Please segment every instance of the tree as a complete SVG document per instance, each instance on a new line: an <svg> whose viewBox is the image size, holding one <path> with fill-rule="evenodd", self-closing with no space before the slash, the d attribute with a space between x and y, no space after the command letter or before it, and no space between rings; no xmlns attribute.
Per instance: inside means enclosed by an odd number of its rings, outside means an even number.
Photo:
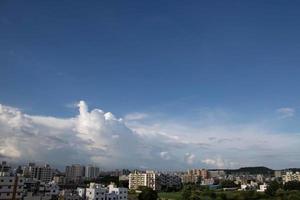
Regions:
<svg viewBox="0 0 300 200"><path fill-rule="evenodd" d="M221 187L224 188L233 188L238 186L233 182L235 181L229 180L223 180L221 183Z"/></svg>
<svg viewBox="0 0 300 200"><path fill-rule="evenodd" d="M157 200L158 196L157 192L150 188L146 187L143 187L139 189L142 191L138 196L138 199L141 200Z"/></svg>
<svg viewBox="0 0 300 200"><path fill-rule="evenodd" d="M200 192L196 190L193 190L191 193L191 197L190 195L189 200L200 200Z"/></svg>
<svg viewBox="0 0 300 200"><path fill-rule="evenodd" d="M277 181L274 181L270 182L270 183L265 191L266 194L270 196L275 196L276 192L280 187L280 185Z"/></svg>
<svg viewBox="0 0 300 200"><path fill-rule="evenodd" d="M293 190L300 190L300 182L298 181L288 181L290 182L286 182L284 185L284 190L288 190L286 191Z"/></svg>
<svg viewBox="0 0 300 200"><path fill-rule="evenodd" d="M192 189L190 185L186 185L186 187L185 185L182 191L182 199L186 199L184 200L190 199L191 195Z"/></svg>

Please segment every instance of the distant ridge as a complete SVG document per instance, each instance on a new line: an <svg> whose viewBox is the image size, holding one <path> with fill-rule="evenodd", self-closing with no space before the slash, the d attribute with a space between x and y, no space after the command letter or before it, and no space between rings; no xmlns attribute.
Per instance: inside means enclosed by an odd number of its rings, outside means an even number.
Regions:
<svg viewBox="0 0 300 200"><path fill-rule="evenodd" d="M263 166L259 166L255 167L244 167L237 169L229 169L223 170L228 174L238 174L236 173L241 174L267 174L269 175L274 173L274 170Z"/></svg>

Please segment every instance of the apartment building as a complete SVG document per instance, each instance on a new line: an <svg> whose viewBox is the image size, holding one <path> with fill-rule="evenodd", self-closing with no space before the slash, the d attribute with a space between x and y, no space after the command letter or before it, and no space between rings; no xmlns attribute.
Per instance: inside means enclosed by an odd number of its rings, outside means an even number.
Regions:
<svg viewBox="0 0 300 200"><path fill-rule="evenodd" d="M10 176L9 174L1 173L0 180L0 200L20 200L22 199L24 182L24 178L19 176Z"/></svg>
<svg viewBox="0 0 300 200"><path fill-rule="evenodd" d="M175 174L165 174L161 173L160 175L159 173L159 183L162 188L164 187L165 188L174 188L179 189L181 186L181 177Z"/></svg>
<svg viewBox="0 0 300 200"><path fill-rule="evenodd" d="M77 164L73 164L75 165L68 166L67 165L65 170L66 176L66 181L68 182L72 181L73 182L80 182L83 178L85 174L85 167L81 165Z"/></svg>
<svg viewBox="0 0 300 200"><path fill-rule="evenodd" d="M283 182L285 183L291 181L300 181L300 172L294 172L296 173L290 172L286 172L286 174L282 176Z"/></svg>
<svg viewBox="0 0 300 200"><path fill-rule="evenodd" d="M98 177L100 173L100 168L96 166L90 165L89 165L85 167L85 178L88 179L93 179Z"/></svg>
<svg viewBox="0 0 300 200"><path fill-rule="evenodd" d="M51 182L54 175L54 171L56 171L50 167L50 166L46 164L47 165L41 166L37 166L33 165L29 167L29 171L31 178L39 180L45 183L47 183Z"/></svg>
<svg viewBox="0 0 300 200"><path fill-rule="evenodd" d="M138 189L139 186L145 186L153 189L154 190L160 190L161 188L160 184L159 183L159 174L154 172L155 171L146 171L145 173L141 173L136 171L134 173L130 173L129 176L129 189Z"/></svg>
<svg viewBox="0 0 300 200"><path fill-rule="evenodd" d="M105 200L106 198L107 188L103 187L103 185L94 183L90 183L90 184L89 188L86 188L86 195L85 193L86 200Z"/></svg>
<svg viewBox="0 0 300 200"><path fill-rule="evenodd" d="M110 184L108 187L108 194L107 192L106 200L114 200L114 197L117 197L116 200L127 200L128 198L128 189L126 188L118 187L117 188L115 184Z"/></svg>
<svg viewBox="0 0 300 200"><path fill-rule="evenodd" d="M178 188L181 186L181 179L182 178L177 175L173 174L167 174L159 173L152 171L147 171L144 173L139 172L135 171L135 172L129 174L129 189L134 189L134 190L138 189L139 186L145 186L157 191L161 190L163 188L173 187Z"/></svg>

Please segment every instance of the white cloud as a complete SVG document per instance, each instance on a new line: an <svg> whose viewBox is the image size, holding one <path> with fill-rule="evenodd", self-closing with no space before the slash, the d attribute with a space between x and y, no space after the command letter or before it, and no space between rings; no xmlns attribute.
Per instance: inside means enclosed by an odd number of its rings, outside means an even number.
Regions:
<svg viewBox="0 0 300 200"><path fill-rule="evenodd" d="M144 113L140 113L134 112L136 113L132 113L128 114L124 117L125 121L131 121L140 120L144 119L148 117L148 114Z"/></svg>
<svg viewBox="0 0 300 200"><path fill-rule="evenodd" d="M226 168L232 168L237 167L240 165L234 162L231 162L227 160L222 159L221 156L218 156L214 158L207 158L200 161L205 164L206 164L210 167L223 169Z"/></svg>
<svg viewBox="0 0 300 200"><path fill-rule="evenodd" d="M211 115L208 120L204 119L196 121L159 117L155 115L145 114L128 117L122 120L111 113L98 109L90 110L84 101L80 101L77 105L79 110L79 114L69 118L61 118L50 116L39 116L25 114L18 109L0 104L0 156L16 161L37 161L63 165L73 163L96 163L103 167L133 167L146 166L150 168L179 168L183 169L191 166L200 167L215 167L219 168L260 165L264 165L277 168L298 166L300 163L298 159L300 155L298 148L300 144L300 134L276 133L270 128L255 124L224 123L230 120L220 120L218 115L213 120ZM230 115L222 115L230 119Z"/></svg>
<svg viewBox="0 0 300 200"><path fill-rule="evenodd" d="M171 159L171 157L169 153L170 152L162 151L164 152L160 152L160 155L162 159L169 160Z"/></svg>
<svg viewBox="0 0 300 200"><path fill-rule="evenodd" d="M187 164L191 165L195 163L196 157L194 154L190 153L186 153L184 157L184 160Z"/></svg>
<svg viewBox="0 0 300 200"><path fill-rule="evenodd" d="M281 118L287 118L292 117L294 116L296 111L295 110L295 109L287 107L282 107L284 108L280 108L276 110L279 114Z"/></svg>

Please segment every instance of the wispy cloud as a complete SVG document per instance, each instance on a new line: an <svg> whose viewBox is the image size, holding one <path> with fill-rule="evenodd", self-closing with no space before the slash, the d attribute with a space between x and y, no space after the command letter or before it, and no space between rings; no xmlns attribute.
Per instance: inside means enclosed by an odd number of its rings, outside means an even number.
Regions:
<svg viewBox="0 0 300 200"><path fill-rule="evenodd" d="M144 113L140 113L136 112L135 113L131 113L126 115L124 118L127 122L128 121L140 120L144 119L148 117L148 114Z"/></svg>
<svg viewBox="0 0 300 200"><path fill-rule="evenodd" d="M281 118L289 118L294 116L296 112L294 108L286 107L282 107L284 108L280 108L276 110L278 114L279 114Z"/></svg>

